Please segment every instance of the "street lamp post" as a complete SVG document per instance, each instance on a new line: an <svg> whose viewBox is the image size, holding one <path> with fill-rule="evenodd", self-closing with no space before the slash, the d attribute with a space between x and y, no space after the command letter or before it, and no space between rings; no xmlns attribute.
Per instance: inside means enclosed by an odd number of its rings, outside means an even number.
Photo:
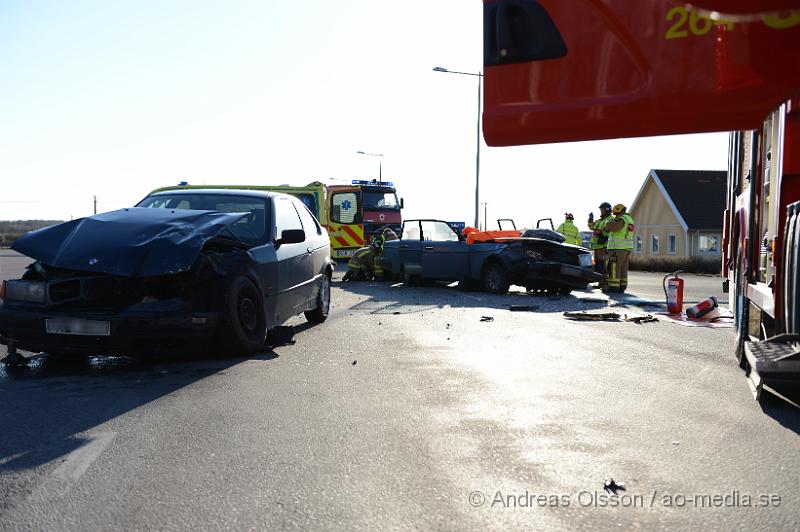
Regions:
<svg viewBox="0 0 800 532"><path fill-rule="evenodd" d="M382 162L383 154L371 153L365 152L360 150L355 153L367 156L378 157L379 159L379 183L382 183Z"/></svg>
<svg viewBox="0 0 800 532"><path fill-rule="evenodd" d="M476 174L474 227L478 228L480 220L479 209L480 209L479 194L480 153L481 135L481 81L483 74L479 72L477 73L454 71L449 70L443 67L434 67L433 71L438 72L465 75L474 76L478 78L478 102L477 125L476 160Z"/></svg>

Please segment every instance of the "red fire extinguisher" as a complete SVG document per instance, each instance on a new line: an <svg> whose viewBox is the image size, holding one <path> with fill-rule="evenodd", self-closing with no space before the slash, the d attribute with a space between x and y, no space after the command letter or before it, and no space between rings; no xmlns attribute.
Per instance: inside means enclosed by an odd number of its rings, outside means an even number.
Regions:
<svg viewBox="0 0 800 532"><path fill-rule="evenodd" d="M718 301L713 295L695 305L686 309L686 313L687 317L697 319L703 317L718 307Z"/></svg>
<svg viewBox="0 0 800 532"><path fill-rule="evenodd" d="M667 309L669 313L682 313L683 309L683 298L684 280L677 275L683 272L679 270L671 274L666 275L663 280L663 287L666 299Z"/></svg>

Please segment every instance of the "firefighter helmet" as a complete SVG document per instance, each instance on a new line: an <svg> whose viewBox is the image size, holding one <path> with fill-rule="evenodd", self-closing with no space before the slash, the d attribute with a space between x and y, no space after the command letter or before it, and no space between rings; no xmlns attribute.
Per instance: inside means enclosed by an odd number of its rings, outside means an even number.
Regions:
<svg viewBox="0 0 800 532"><path fill-rule="evenodd" d="M611 210L612 207L611 207L610 203L606 202L604 202L600 204L599 209L604 210Z"/></svg>
<svg viewBox="0 0 800 532"><path fill-rule="evenodd" d="M614 215L618 215L623 214L626 210L626 209L625 205L621 204L617 204L613 207L612 212Z"/></svg>

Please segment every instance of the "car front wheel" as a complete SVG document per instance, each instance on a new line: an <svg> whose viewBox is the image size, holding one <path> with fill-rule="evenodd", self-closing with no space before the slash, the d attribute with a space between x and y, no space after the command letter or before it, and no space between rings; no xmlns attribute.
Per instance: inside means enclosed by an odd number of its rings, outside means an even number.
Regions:
<svg viewBox="0 0 800 532"><path fill-rule="evenodd" d="M263 298L260 292L250 280L242 276L233 276L223 280L220 286L220 296L222 308L222 321L217 351L235 356L249 354L263 349L266 335L266 322L264 314Z"/></svg>
<svg viewBox="0 0 800 532"><path fill-rule="evenodd" d="M482 278L482 286L485 291L493 293L504 294L508 291L510 284L505 270L502 265L494 261L485 267Z"/></svg>
<svg viewBox="0 0 800 532"><path fill-rule="evenodd" d="M304 312L306 319L311 323L322 323L327 319L330 307L330 287L331 279L329 275L325 274L322 279L320 288L316 300L316 307L312 310Z"/></svg>

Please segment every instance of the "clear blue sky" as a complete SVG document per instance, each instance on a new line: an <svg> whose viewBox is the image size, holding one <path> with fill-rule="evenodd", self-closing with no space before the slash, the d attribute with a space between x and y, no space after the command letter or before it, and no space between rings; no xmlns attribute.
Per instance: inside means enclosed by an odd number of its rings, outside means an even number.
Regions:
<svg viewBox="0 0 800 532"><path fill-rule="evenodd" d="M377 177L378 159L355 154L358 150L383 153L383 176L394 181L406 202L405 217L433 217L471 222L473 218L477 89L474 78L431 72L434 66L473 72L481 70L482 6L480 0L436 0L432 2L348 1L275 2L271 1L7 1L0 2L0 219L67 219L92 214L92 196L97 195L99 210L112 210L138 202L151 189L185 180L193 184L303 184L313 181ZM482 148L482 201L488 201L489 219L512 216L521 224L572 210L580 223L602 201L630 203L650 168L726 169L727 134L716 134L507 148Z"/></svg>

